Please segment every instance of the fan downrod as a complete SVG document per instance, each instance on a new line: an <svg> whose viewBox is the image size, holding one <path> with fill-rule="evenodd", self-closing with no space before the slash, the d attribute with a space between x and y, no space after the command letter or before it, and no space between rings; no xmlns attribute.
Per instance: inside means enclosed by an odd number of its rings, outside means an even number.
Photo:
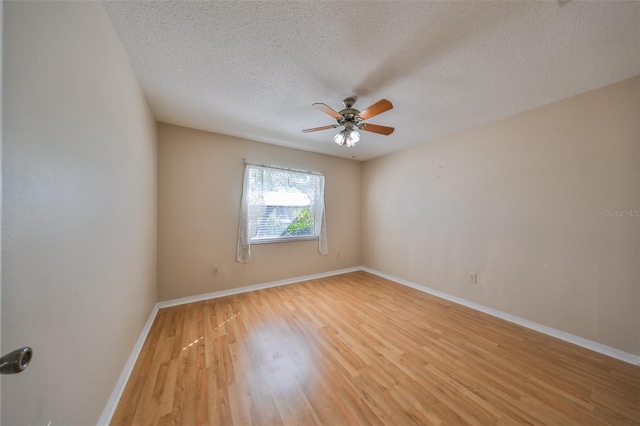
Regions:
<svg viewBox="0 0 640 426"><path fill-rule="evenodd" d="M344 107L348 109L352 107L355 103L356 102L356 98L352 97L348 97L343 100Z"/></svg>

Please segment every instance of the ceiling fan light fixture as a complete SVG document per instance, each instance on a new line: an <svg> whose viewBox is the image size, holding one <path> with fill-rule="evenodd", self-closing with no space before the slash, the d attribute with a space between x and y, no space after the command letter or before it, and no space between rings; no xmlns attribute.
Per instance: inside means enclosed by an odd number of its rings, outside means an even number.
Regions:
<svg viewBox="0 0 640 426"><path fill-rule="evenodd" d="M333 139L335 143L341 146L353 147L359 142L360 138L360 133L352 129L345 129L336 134Z"/></svg>
<svg viewBox="0 0 640 426"><path fill-rule="evenodd" d="M333 139L335 143L341 146L344 146L346 143L346 130L343 130L341 131L335 135Z"/></svg>

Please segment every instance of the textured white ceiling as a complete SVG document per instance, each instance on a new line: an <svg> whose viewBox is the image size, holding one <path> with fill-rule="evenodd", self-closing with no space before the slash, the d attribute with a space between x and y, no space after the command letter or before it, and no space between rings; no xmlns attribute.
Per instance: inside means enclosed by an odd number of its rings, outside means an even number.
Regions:
<svg viewBox="0 0 640 426"><path fill-rule="evenodd" d="M361 110L384 97L393 102L395 109L371 119L371 123L397 127L390 137L364 132L355 150L355 159L365 160L613 83L640 74L640 2L625 2L539 2L147 2L105 2L106 10L125 49L158 121L349 158L353 151L333 144L334 129L305 135L300 130L334 123L333 119L310 106L319 101L340 111L342 99L352 94L359 97L355 107Z"/></svg>

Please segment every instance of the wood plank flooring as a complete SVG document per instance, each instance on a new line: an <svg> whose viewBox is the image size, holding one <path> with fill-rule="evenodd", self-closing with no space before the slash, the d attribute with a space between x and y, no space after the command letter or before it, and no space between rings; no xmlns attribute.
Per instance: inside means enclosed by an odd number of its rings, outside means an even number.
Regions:
<svg viewBox="0 0 640 426"><path fill-rule="evenodd" d="M113 418L112 425L150 424L217 425L352 425L369 424L424 425L457 424L490 425L640 424L640 368L590 351L363 272L353 273L164 309L159 312Z"/></svg>

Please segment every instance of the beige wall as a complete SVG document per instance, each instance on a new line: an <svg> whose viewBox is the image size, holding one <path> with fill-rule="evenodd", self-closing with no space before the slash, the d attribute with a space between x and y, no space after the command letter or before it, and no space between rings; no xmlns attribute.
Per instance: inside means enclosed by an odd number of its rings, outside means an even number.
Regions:
<svg viewBox="0 0 640 426"><path fill-rule="evenodd" d="M160 301L356 266L360 264L361 165L355 161L265 144L237 138L160 123L158 129L158 288ZM252 245L252 260L247 264L236 263L236 247L241 194L244 169L243 159L258 164L267 164L303 170L323 172L327 178L325 191L329 254L325 256L318 254L318 241L307 241ZM214 265L219 266L219 275L213 276L210 269Z"/></svg>
<svg viewBox="0 0 640 426"><path fill-rule="evenodd" d="M156 299L155 268L156 232L156 124L101 2L6 2L4 6L4 147L2 311L2 347L7 350L31 344L35 357L27 370L20 375L4 377L2 384L2 424L10 425L89 425L97 422Z"/></svg>
<svg viewBox="0 0 640 426"><path fill-rule="evenodd" d="M363 168L363 264L369 267L483 305L635 354L640 354L640 220L637 216L607 217L604 210L640 210L640 77L598 90L367 162ZM478 273L479 284L469 284L468 273Z"/></svg>

